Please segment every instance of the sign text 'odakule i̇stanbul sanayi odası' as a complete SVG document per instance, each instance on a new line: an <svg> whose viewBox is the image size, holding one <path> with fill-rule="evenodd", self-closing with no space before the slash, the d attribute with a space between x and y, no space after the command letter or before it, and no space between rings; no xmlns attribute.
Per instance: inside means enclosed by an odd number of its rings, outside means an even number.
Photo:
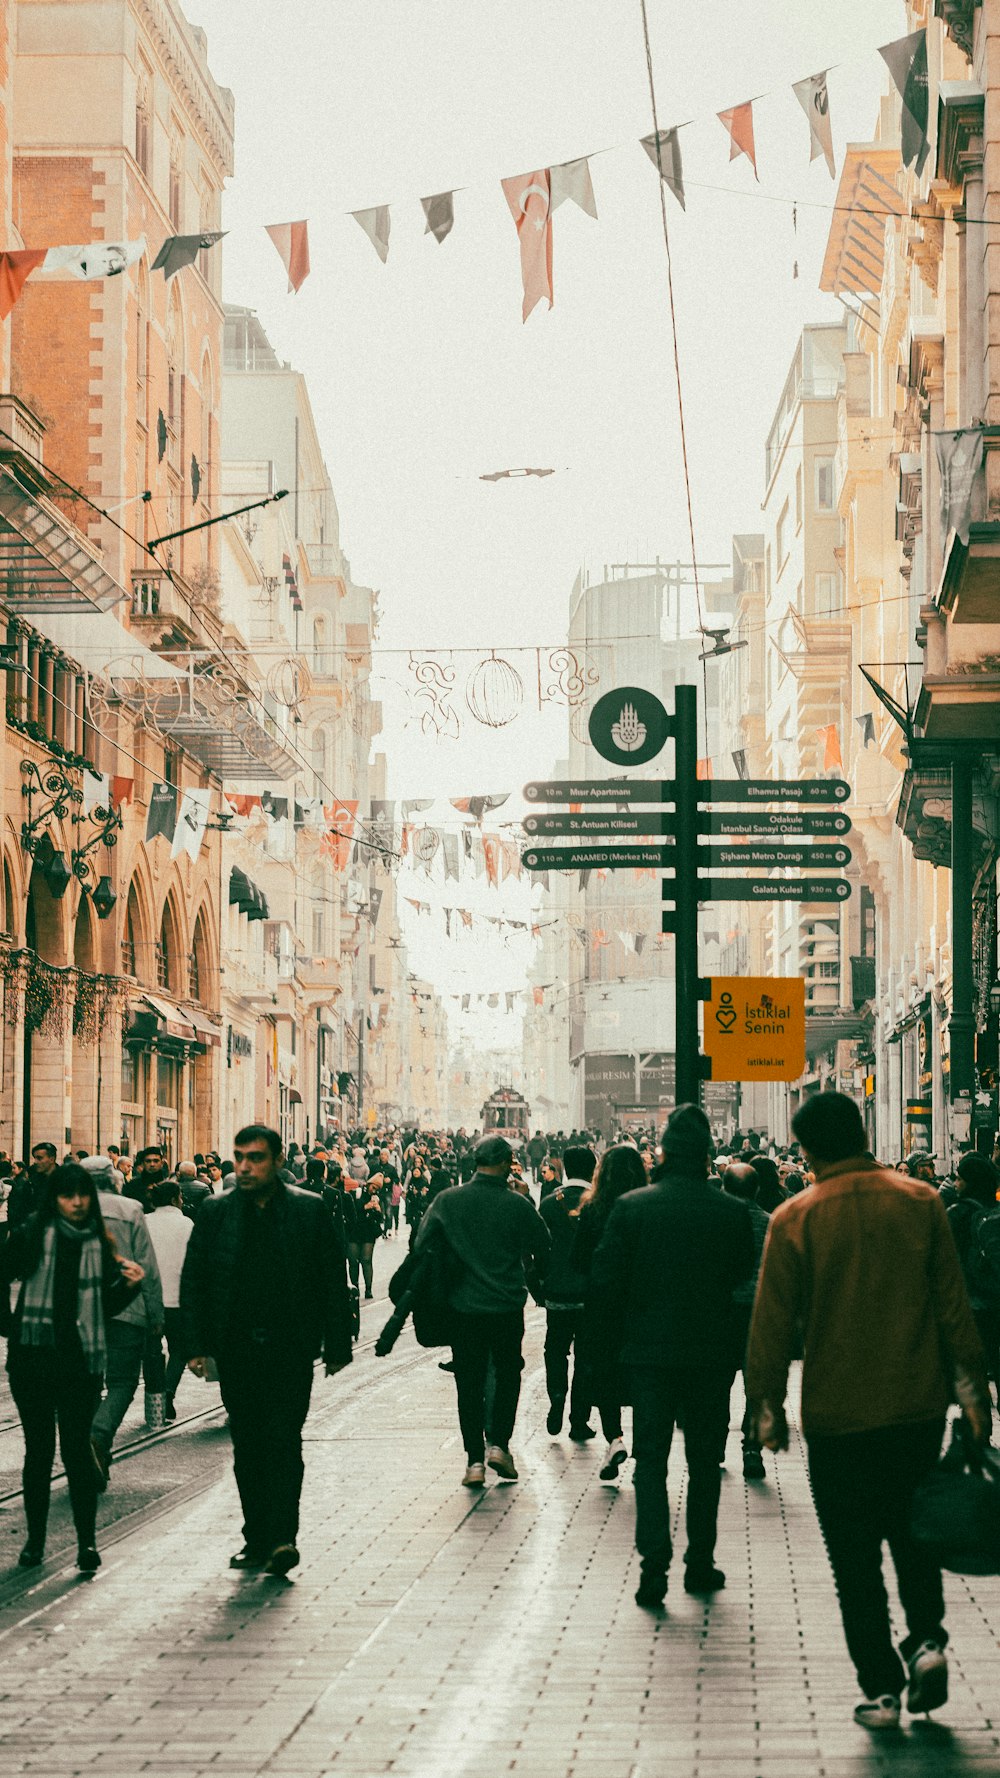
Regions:
<svg viewBox="0 0 1000 1778"><path fill-rule="evenodd" d="M696 687L679 685L672 717L657 696L639 687L618 687L596 701L589 720L590 741L602 757L621 769L649 763L671 737L675 743L672 779L546 780L529 783L523 792L529 804L571 804L567 813L531 813L523 823L530 842L522 857L528 870L659 868L663 873L663 931L675 934L676 1102L698 1101L701 1080L797 1079L805 1064L804 984L799 978L703 979L698 972L698 907L705 901L840 902L850 897L851 885L844 877L774 875L799 870L834 872L850 862L851 850L842 840L852 826L842 808L851 790L841 779L773 780L713 780L698 778ZM706 1002L704 1054L699 1050L698 1003ZM754 805L752 814L722 810L719 804ZM660 844L630 845L628 839L661 839ZM538 840L570 840L575 844L539 845ZM830 843L781 844L816 838ZM773 810L772 804L799 805L792 810ZM723 837L740 844L712 843Z"/></svg>

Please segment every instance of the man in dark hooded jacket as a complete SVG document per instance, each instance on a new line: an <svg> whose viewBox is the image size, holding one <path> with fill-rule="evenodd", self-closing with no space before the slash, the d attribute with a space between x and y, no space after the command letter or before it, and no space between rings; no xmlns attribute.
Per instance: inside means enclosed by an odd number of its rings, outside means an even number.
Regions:
<svg viewBox="0 0 1000 1778"><path fill-rule="evenodd" d="M725 1585L725 1575L713 1564L720 1488L719 1460L720 1426L728 1423L731 1301L734 1290L754 1269L754 1239L746 1207L708 1181L713 1146L708 1118L696 1105L681 1105L671 1114L661 1140L662 1161L649 1187L629 1192L616 1203L594 1258L588 1302L593 1303L600 1350L621 1365L633 1411L637 1548L643 1565L636 1603L653 1608L663 1605L672 1550L666 1470L675 1424L683 1424L688 1473L686 1521L685 1589L690 1593L709 1593Z"/></svg>

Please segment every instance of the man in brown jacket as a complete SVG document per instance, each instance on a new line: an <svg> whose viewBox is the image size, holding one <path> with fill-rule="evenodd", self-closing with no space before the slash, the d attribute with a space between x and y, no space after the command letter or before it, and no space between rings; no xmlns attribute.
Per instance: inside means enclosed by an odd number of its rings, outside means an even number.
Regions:
<svg viewBox="0 0 1000 1778"><path fill-rule="evenodd" d="M842 1094L823 1092L804 1101L791 1125L816 1176L815 1187L781 1205L772 1215L748 1343L747 1388L762 1443L774 1451L788 1448L785 1402L789 1365L803 1340L802 1417L814 1501L834 1574L847 1644L863 1694L854 1719L872 1730L897 1726L904 1681L910 1712L927 1712L948 1698L941 1572L909 1535L914 1488L938 1460L948 1406L958 1399L977 1439L988 1436L990 1411L983 1356L944 1207L935 1189L881 1167L867 1152L863 1122L855 1102ZM882 1569L882 1543L889 1543L908 1632L897 1655L892 1636Z"/></svg>

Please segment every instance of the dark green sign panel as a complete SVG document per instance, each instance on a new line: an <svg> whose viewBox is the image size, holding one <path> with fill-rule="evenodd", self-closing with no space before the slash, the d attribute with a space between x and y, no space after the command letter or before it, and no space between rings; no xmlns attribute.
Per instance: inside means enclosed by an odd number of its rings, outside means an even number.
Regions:
<svg viewBox="0 0 1000 1778"><path fill-rule="evenodd" d="M851 831L851 819L840 810L829 812L810 810L796 811L756 810L751 814L712 808L701 813L700 820L701 829L711 835L734 837L741 835L768 837L843 836Z"/></svg>
<svg viewBox="0 0 1000 1778"><path fill-rule="evenodd" d="M653 847L567 847L524 850L521 863L530 871L543 872L550 870L589 868L602 869L661 868L673 858L673 848Z"/></svg>
<svg viewBox="0 0 1000 1778"><path fill-rule="evenodd" d="M851 884L843 879L832 880L823 878L794 880L711 877L698 880L697 891L699 901L725 902L738 901L838 902L850 898ZM663 882L663 900L674 900L674 884L668 879Z"/></svg>
<svg viewBox="0 0 1000 1778"><path fill-rule="evenodd" d="M671 834L674 830L674 815L661 812L619 811L607 809L566 813L527 815L523 824L526 835L533 839L554 838L573 838L581 841L610 842L635 836Z"/></svg>
<svg viewBox="0 0 1000 1778"><path fill-rule="evenodd" d="M824 869L841 868L849 863L852 855L848 847L841 845L821 845L786 846L750 842L741 846L712 845L701 848L699 861L705 868L730 868L743 869L766 868L791 868Z"/></svg>
<svg viewBox="0 0 1000 1778"><path fill-rule="evenodd" d="M816 780L712 780L701 782L698 789L698 802L715 802L749 803L779 801L814 803L844 802L850 797L850 785L843 780L820 779Z"/></svg>

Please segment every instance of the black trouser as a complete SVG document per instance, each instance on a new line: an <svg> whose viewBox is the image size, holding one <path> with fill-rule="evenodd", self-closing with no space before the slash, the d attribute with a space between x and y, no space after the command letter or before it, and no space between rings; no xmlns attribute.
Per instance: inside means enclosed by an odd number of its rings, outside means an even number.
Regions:
<svg viewBox="0 0 1000 1778"><path fill-rule="evenodd" d="M585 1426L591 1408L591 1382L587 1365L581 1361L575 1345L583 1324L583 1308L547 1306L544 1351L547 1391L551 1404L562 1406L569 1390L569 1353L574 1350L573 1380L570 1395L570 1429Z"/></svg>
<svg viewBox="0 0 1000 1778"><path fill-rule="evenodd" d="M347 1249L348 1267L351 1284L357 1289L359 1277L359 1266L364 1279L366 1295L372 1296L374 1242L348 1242Z"/></svg>
<svg viewBox="0 0 1000 1778"><path fill-rule="evenodd" d="M745 1381L745 1359L753 1307L752 1303L735 1303L730 1307L732 1341L730 1395L737 1376L742 1373ZM748 1401L746 1401L741 1429L744 1452L759 1453L761 1448L752 1431L753 1416ZM727 1403L727 1412L724 1423L720 1428L720 1458L724 1456L729 1420Z"/></svg>
<svg viewBox="0 0 1000 1778"><path fill-rule="evenodd" d="M169 1400L173 1400L185 1371L188 1358L193 1355L188 1353L183 1339L181 1310L177 1307L164 1309L164 1327L169 1355L165 1375L165 1391Z"/></svg>
<svg viewBox="0 0 1000 1778"><path fill-rule="evenodd" d="M926 1640L947 1641L942 1623L944 1606L940 1568L910 1534L910 1520L915 1486L937 1463L944 1430L943 1419L915 1425L882 1428L867 1432L808 1439L809 1472L814 1501L837 1588L845 1636L862 1692L868 1698L901 1693L905 1671L892 1641L888 1602L882 1572L882 1545L887 1541L896 1572L899 1594L909 1633L900 1646L904 1661Z"/></svg>
<svg viewBox="0 0 1000 1778"><path fill-rule="evenodd" d="M469 1463L484 1461L486 1413L485 1399L487 1372L492 1358L495 1383L489 1430L490 1442L508 1450L516 1416L523 1367L522 1346L524 1327L523 1309L487 1314L454 1313L452 1346L460 1425Z"/></svg>
<svg viewBox="0 0 1000 1778"><path fill-rule="evenodd" d="M220 1390L229 1419L233 1447L234 1471L244 1515L243 1538L249 1549L265 1555L278 1545L297 1541L300 1492L304 1473L301 1434L309 1406L313 1375L312 1361L280 1344L253 1342L243 1349L218 1356Z"/></svg>
<svg viewBox="0 0 1000 1778"><path fill-rule="evenodd" d="M667 1490L667 1468L675 1423L682 1419L688 1472L686 1504L687 1549L684 1560L689 1567L705 1568L713 1563L720 1489L718 1452L719 1428L728 1412L729 1379L727 1367L720 1366L708 1369L631 1369L628 1376L633 1407L633 1456L635 1460L636 1544L645 1570L665 1574L671 1560L670 1511Z"/></svg>
<svg viewBox="0 0 1000 1778"><path fill-rule="evenodd" d="M94 1544L97 1496L97 1476L90 1448L91 1423L100 1397L100 1380L85 1370L81 1356L65 1355L54 1350L32 1350L29 1354L15 1348L11 1355L9 1373L11 1392L24 1429L25 1453L22 1478L29 1545L41 1549L45 1543L57 1425L61 1458L66 1473L78 1543L86 1548Z"/></svg>

